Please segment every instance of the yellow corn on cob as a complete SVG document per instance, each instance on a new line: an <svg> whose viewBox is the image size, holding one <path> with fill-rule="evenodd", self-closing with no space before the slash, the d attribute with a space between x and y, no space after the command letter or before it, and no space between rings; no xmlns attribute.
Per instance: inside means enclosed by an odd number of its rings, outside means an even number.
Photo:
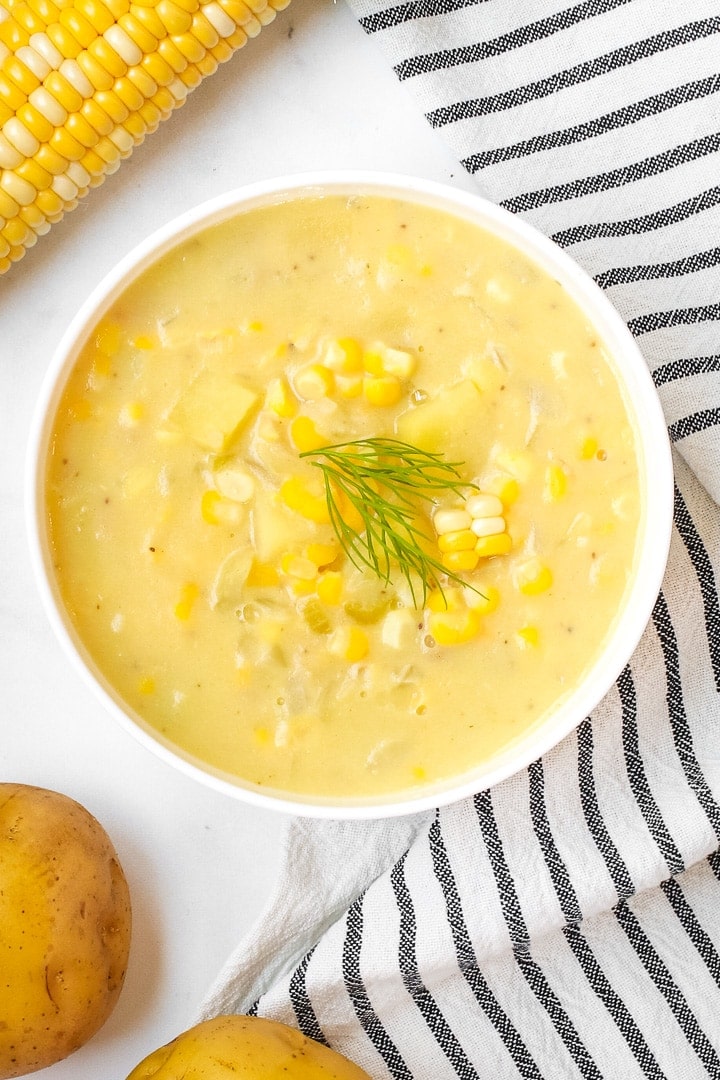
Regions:
<svg viewBox="0 0 720 1080"><path fill-rule="evenodd" d="M184 103L188 93L289 4L288 0L17 0L0 0L0 271L1 275L90 190L103 182L158 124Z"/></svg>

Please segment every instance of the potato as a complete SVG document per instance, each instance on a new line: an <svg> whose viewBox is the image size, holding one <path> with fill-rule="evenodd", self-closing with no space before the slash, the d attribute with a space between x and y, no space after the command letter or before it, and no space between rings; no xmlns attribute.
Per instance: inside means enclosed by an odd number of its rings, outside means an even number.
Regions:
<svg viewBox="0 0 720 1080"><path fill-rule="evenodd" d="M296 1029L270 1019L240 1015L225 1015L199 1023L147 1057L133 1070L127 1080L228 1080L370 1080L368 1074L343 1056L304 1035Z"/></svg>
<svg viewBox="0 0 720 1080"><path fill-rule="evenodd" d="M84 1044L105 1022L117 1002L124 979L131 939L131 911L128 884L111 841L100 824L84 807L65 795L42 788L12 783L0 783L0 1080L21 1076L56 1063Z"/></svg>

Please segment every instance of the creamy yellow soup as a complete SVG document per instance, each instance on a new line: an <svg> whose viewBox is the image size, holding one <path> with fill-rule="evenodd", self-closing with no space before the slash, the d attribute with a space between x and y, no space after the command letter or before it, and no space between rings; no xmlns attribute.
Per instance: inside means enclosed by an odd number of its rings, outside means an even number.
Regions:
<svg viewBox="0 0 720 1080"><path fill-rule="evenodd" d="M159 260L125 291L92 334L65 387L54 423L47 477L47 515L56 575L69 616L95 664L126 704L166 741L211 767L260 789L332 798L370 797L418 790L474 769L538 724L582 681L613 625L632 571L640 512L636 436L613 370L596 331L558 283L495 235L440 211L379 196L303 196L242 214L198 234ZM324 487L320 464L328 447L371 439L355 452L380 464L397 444L454 466L458 481L452 489L428 490L421 472L411 490L411 538L427 562L363 561L366 519L337 486ZM372 491L397 506L397 490L376 482ZM338 534L359 544L350 556Z"/></svg>

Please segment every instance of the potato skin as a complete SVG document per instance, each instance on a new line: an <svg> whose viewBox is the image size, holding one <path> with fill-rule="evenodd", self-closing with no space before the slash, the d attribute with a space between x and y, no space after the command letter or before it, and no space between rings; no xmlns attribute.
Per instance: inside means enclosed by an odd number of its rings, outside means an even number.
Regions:
<svg viewBox="0 0 720 1080"><path fill-rule="evenodd" d="M47 789L20 784L0 783L0 1018L0 1080L8 1080L52 1065L83 1045L105 1022L117 1002L124 980L131 939L131 907L127 882L113 845L101 825L83 806L66 796Z"/></svg>
<svg viewBox="0 0 720 1080"><path fill-rule="evenodd" d="M224 1015L199 1023L147 1057L132 1072L126 1080L370 1080L368 1074L352 1062L325 1046L309 1038L296 1029L266 1018L240 1015Z"/></svg>

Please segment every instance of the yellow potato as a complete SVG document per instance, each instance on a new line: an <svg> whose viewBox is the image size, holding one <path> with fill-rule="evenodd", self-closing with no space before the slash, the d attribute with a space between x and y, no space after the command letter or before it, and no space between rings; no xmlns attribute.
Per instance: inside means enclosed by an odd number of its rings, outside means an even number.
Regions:
<svg viewBox="0 0 720 1080"><path fill-rule="evenodd" d="M82 806L67 796L40 787L0 782L0 1080L8 1080L54 1064L84 1044L106 1021L117 1001L124 979L131 938L131 909L127 882L113 845L100 823Z"/></svg>
<svg viewBox="0 0 720 1080"><path fill-rule="evenodd" d="M126 1080L262 1080L370 1080L368 1074L343 1056L304 1035L296 1029L266 1018L229 1014L205 1021L191 1028L163 1047L152 1053L135 1068Z"/></svg>

